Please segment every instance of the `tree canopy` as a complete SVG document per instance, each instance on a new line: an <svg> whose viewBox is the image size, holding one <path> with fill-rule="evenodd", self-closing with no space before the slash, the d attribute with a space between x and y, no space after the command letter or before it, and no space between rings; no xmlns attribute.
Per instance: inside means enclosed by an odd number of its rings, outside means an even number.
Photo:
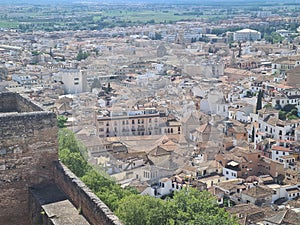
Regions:
<svg viewBox="0 0 300 225"><path fill-rule="evenodd" d="M216 199L213 195L206 191L201 191L191 188L175 192L173 199L168 199L164 200L146 196L134 195L128 196L122 199L116 212L117 216L127 225L159 225L163 224L168 225L183 225L187 224L192 225L238 225L238 221L223 209L218 207Z"/></svg>
<svg viewBox="0 0 300 225"><path fill-rule="evenodd" d="M57 115L58 127L61 128L65 128L66 126L65 124L67 121L69 119L61 115L59 115L58 117Z"/></svg>
<svg viewBox="0 0 300 225"><path fill-rule="evenodd" d="M258 112L258 110L262 109L262 101L263 95L262 91L259 91L258 95L257 96L256 112L257 114Z"/></svg>
<svg viewBox="0 0 300 225"><path fill-rule="evenodd" d="M89 54L90 53L82 51L82 49L80 49L76 57L76 60L80 61L85 59L88 58Z"/></svg>

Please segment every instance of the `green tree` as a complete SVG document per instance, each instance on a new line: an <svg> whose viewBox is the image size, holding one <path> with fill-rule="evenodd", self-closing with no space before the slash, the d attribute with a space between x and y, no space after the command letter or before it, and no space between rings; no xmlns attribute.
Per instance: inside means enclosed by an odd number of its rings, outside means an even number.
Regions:
<svg viewBox="0 0 300 225"><path fill-rule="evenodd" d="M279 112L279 119L282 120L286 120L286 112L281 110Z"/></svg>
<svg viewBox="0 0 300 225"><path fill-rule="evenodd" d="M72 152L67 148L63 149L61 149L59 153L59 157L62 163L66 165L76 176L81 177L85 175L91 168L87 163L87 162L82 156L80 153L81 152Z"/></svg>
<svg viewBox="0 0 300 225"><path fill-rule="evenodd" d="M297 109L296 106L291 104L288 104L284 106L282 110L286 112L290 112L294 109L298 110Z"/></svg>
<svg viewBox="0 0 300 225"><path fill-rule="evenodd" d="M66 127L65 123L67 122L68 118L65 117L61 115L60 114L57 118L58 122L58 127L61 128L65 128Z"/></svg>
<svg viewBox="0 0 300 225"><path fill-rule="evenodd" d="M116 215L127 225L161 225L166 224L169 216L166 210L166 206L167 202L158 198L154 198L149 196L136 195L132 195L126 197L119 202L119 206L116 211Z"/></svg>
<svg viewBox="0 0 300 225"><path fill-rule="evenodd" d="M215 197L207 191L202 191L191 188L175 192L173 199L164 200L148 197L150 196L139 196L133 195L126 197L119 202L119 206L115 213L123 220L126 225L159 225L163 224L170 225L183 225L187 224L192 225L196 225L200 224L205 225L238 225L236 218L232 217L223 208L219 208Z"/></svg>
<svg viewBox="0 0 300 225"><path fill-rule="evenodd" d="M242 44L239 40L238 45L238 53L237 57L239 57L240 58L242 54Z"/></svg>
<svg viewBox="0 0 300 225"><path fill-rule="evenodd" d="M289 120L299 119L298 116L298 110L295 108L291 110L291 111L286 114L286 116L288 119Z"/></svg>
<svg viewBox="0 0 300 225"><path fill-rule="evenodd" d="M252 142L256 141L255 140L255 127L253 126L252 128L251 141Z"/></svg>
<svg viewBox="0 0 300 225"><path fill-rule="evenodd" d="M235 218L231 217L224 209L218 207L216 199L213 195L206 191L201 191L191 188L179 192L175 192L173 200L169 201L171 209L171 217L172 223L176 225L183 224L196 225L200 224L205 225L216 225L220 224L225 225L237 225L238 223Z"/></svg>
<svg viewBox="0 0 300 225"><path fill-rule="evenodd" d="M257 96L256 111L256 115L258 112L258 110L262 109L262 99L263 95L262 91L259 91L258 95Z"/></svg>
<svg viewBox="0 0 300 225"><path fill-rule="evenodd" d="M92 170L88 170L85 175L81 178L84 183L108 206L112 211L116 210L119 204L119 202L122 198L138 193L133 189L123 189L112 180L108 175L103 172L99 172L93 169Z"/></svg>
<svg viewBox="0 0 300 225"><path fill-rule="evenodd" d="M79 49L79 51L76 57L76 60L80 61L86 59L89 55L89 53L87 52L82 51L82 49Z"/></svg>
<svg viewBox="0 0 300 225"><path fill-rule="evenodd" d="M69 149L71 153L72 152L80 152L79 145L79 144L73 132L65 128L59 130L59 139L58 137L59 149L61 150L65 149Z"/></svg>
<svg viewBox="0 0 300 225"><path fill-rule="evenodd" d="M265 104L263 108L272 108L272 104L271 103L267 103L266 106Z"/></svg>

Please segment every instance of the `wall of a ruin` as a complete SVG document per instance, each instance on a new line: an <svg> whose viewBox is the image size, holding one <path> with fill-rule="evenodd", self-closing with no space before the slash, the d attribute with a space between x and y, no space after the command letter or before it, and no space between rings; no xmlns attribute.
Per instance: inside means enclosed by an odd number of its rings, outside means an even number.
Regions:
<svg viewBox="0 0 300 225"><path fill-rule="evenodd" d="M67 194L76 208L80 208L82 210L82 214L86 217L89 222L94 225L122 225L121 221L115 216L112 212L92 191L77 177L65 166L59 162L56 165L54 174L55 176L55 182L59 187L63 191Z"/></svg>
<svg viewBox="0 0 300 225"><path fill-rule="evenodd" d="M57 130L58 132L56 116L54 113L46 112L31 112L29 113L0 113L0 200L0 221L4 221L6 225L13 224L20 224L24 225L29 224L28 215L28 187L39 185L45 185L53 180L53 161L56 161L58 157Z"/></svg>

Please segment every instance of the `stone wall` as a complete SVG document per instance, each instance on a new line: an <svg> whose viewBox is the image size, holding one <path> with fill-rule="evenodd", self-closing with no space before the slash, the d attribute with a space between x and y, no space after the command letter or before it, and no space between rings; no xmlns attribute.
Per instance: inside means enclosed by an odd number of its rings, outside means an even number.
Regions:
<svg viewBox="0 0 300 225"><path fill-rule="evenodd" d="M28 98L24 96L22 96L18 94L16 94L16 98L17 108L18 112L30 112L39 111L43 111L43 109L41 107L34 103Z"/></svg>
<svg viewBox="0 0 300 225"><path fill-rule="evenodd" d="M21 94L16 93L4 92L0 92L0 113L16 112L23 113L21 112L26 112L43 111L40 107L32 102L26 97L19 95Z"/></svg>
<svg viewBox="0 0 300 225"><path fill-rule="evenodd" d="M16 101L15 94L9 93L0 93L0 113L5 112L16 112Z"/></svg>
<svg viewBox="0 0 300 225"><path fill-rule="evenodd" d="M91 224L96 225L122 225L121 221L114 215L111 211L91 190L77 177L65 166L59 162L57 162L55 168L54 177L55 175L55 183L68 195L72 202L76 207L81 209L83 214Z"/></svg>
<svg viewBox="0 0 300 225"><path fill-rule="evenodd" d="M16 224L20 224L24 225L29 224L28 215L28 187L45 185L53 180L53 161L57 161L58 155L57 132L58 130L56 116L54 113L41 111L37 112L31 112L37 109L34 105L29 113L0 113L0 200L0 221L5 221L5 225ZM15 111L19 106L22 112L33 105L27 103L28 99L22 99L22 97L15 94L0 93L1 105L0 111L4 112Z"/></svg>
<svg viewBox="0 0 300 225"><path fill-rule="evenodd" d="M33 103L27 98L15 93L0 93L0 198L0 224L11 225L28 225L37 222L31 218L35 218L35 214L39 213L39 208L30 197L29 191L36 188L43 189L51 184L54 184L65 193L67 198L74 204L77 209L81 209L82 213L91 224L98 225L122 225L118 218L113 214L107 206L68 169L58 161L58 131L56 115L51 112L45 112L37 105Z"/></svg>

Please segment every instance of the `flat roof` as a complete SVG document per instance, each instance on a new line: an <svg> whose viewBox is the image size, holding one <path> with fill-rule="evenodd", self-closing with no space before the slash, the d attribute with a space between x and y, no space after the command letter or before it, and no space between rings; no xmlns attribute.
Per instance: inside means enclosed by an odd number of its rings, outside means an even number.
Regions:
<svg viewBox="0 0 300 225"><path fill-rule="evenodd" d="M83 215L81 215L76 207L70 202L65 194L54 184L47 185L49 186L38 188L30 188L30 191L36 200L41 206L45 214L49 219L52 223L50 224L57 225L89 225L90 223L85 219Z"/></svg>
<svg viewBox="0 0 300 225"><path fill-rule="evenodd" d="M50 219L53 224L54 225L91 225L87 221L72 204L69 200L65 200L57 202L56 202L44 205L42 207L45 212Z"/></svg>

